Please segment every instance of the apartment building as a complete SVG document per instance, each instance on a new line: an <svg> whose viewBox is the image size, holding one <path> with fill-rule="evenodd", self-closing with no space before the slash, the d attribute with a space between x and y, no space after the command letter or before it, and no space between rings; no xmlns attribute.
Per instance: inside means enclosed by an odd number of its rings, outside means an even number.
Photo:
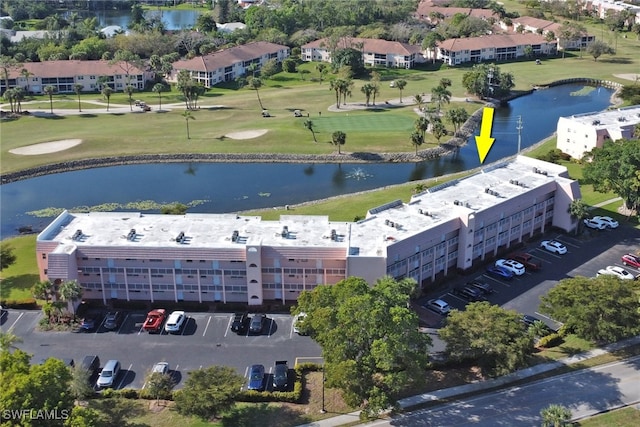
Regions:
<svg viewBox="0 0 640 427"><path fill-rule="evenodd" d="M567 117L560 117L557 126L557 148L574 158L580 159L588 152L597 147L600 148L608 140L631 139L636 125L640 123L640 105L636 105L618 109L574 115Z"/></svg>
<svg viewBox="0 0 640 427"><path fill-rule="evenodd" d="M257 70L272 59L281 62L289 56L290 52L287 46L260 41L233 47L190 59L180 60L174 63L172 72L167 77L167 82L176 83L178 74L181 70L187 70L195 81L202 83L206 88L210 88L221 82L232 81L239 77L246 75L250 66L254 63Z"/></svg>
<svg viewBox="0 0 640 427"><path fill-rule="evenodd" d="M546 37L551 33L559 44L561 31L563 25L559 23L533 17L529 16L521 16L512 20L510 26L503 21L499 23L500 28L504 30L511 30L515 32L528 32L540 34ZM563 41L563 49L585 49L589 44L595 40L595 36L584 32L580 37L573 40Z"/></svg>
<svg viewBox="0 0 640 427"><path fill-rule="evenodd" d="M282 215L278 221L264 221L260 217L229 214L188 214L179 216L122 212L63 213L38 235L36 248L40 279L55 282L77 280L84 290L84 298L107 301L112 299L158 301L241 302L257 306L266 300L295 301L303 290L310 290L321 284L334 284L347 277L359 276L371 283L386 275L399 279L409 276L426 288L437 279L456 271L469 271L526 239L554 227L568 231L575 226L568 212L569 203L580 196L579 182L569 179L565 167L525 157L490 166L467 178L452 181L413 196L407 204L397 200L369 210L365 219L357 222L335 222L324 216Z"/></svg>
<svg viewBox="0 0 640 427"><path fill-rule="evenodd" d="M349 37L340 40L337 46L338 49L353 48L362 51L363 60L365 65L376 67L402 68L411 69L418 63L424 63L425 59L420 46L404 43L379 39L373 39ZM324 38L306 44L301 46L301 59L304 61L312 61L331 62L331 48L329 40Z"/></svg>

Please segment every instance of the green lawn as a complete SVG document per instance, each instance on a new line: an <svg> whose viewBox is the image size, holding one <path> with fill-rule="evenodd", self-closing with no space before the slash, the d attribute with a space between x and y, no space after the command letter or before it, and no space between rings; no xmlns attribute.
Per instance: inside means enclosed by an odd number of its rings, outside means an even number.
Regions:
<svg viewBox="0 0 640 427"><path fill-rule="evenodd" d="M411 133L414 128L415 119L411 117L381 111L376 113L360 114L347 113L339 116L325 117L313 119L314 126L320 131L331 132L335 130L340 130L348 134L350 132L375 132L379 134L398 131Z"/></svg>
<svg viewBox="0 0 640 427"><path fill-rule="evenodd" d="M584 427L632 427L640 425L640 410L632 406L631 406L595 416L581 421L577 423L577 426Z"/></svg>
<svg viewBox="0 0 640 427"><path fill-rule="evenodd" d="M2 244L7 244L13 247L16 258L16 263L5 269L0 272L0 299L5 300L18 300L32 297L30 289L36 282L40 280L37 265L35 253L36 247L36 235L28 235L3 240Z"/></svg>

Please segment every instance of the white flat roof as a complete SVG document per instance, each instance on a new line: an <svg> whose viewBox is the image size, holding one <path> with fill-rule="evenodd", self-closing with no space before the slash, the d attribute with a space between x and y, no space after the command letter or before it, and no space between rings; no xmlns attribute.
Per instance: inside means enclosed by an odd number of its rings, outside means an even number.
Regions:
<svg viewBox="0 0 640 427"><path fill-rule="evenodd" d="M638 123L640 123L640 104L613 110L609 110L579 114L563 117L561 118L568 120L587 126L595 127L595 129L618 128L622 126L633 126Z"/></svg>

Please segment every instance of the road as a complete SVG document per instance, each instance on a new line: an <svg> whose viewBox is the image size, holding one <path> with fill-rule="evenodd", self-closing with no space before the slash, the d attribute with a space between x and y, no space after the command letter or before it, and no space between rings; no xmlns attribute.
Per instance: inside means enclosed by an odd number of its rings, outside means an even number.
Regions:
<svg viewBox="0 0 640 427"><path fill-rule="evenodd" d="M541 380L522 386L517 386L464 399L426 409L414 411L392 419L365 424L367 427L398 426L414 427L425 426L477 426L541 426L540 411L551 404L561 404L571 409L573 418L582 418L615 408L640 402L640 355L626 360Z"/></svg>

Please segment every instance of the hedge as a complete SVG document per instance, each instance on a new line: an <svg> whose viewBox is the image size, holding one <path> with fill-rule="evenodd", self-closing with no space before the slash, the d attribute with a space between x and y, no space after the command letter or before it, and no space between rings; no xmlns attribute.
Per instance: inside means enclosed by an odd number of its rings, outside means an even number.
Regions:
<svg viewBox="0 0 640 427"><path fill-rule="evenodd" d="M35 298L23 298L25 299L0 300L0 304L3 308L24 309L40 309Z"/></svg>
<svg viewBox="0 0 640 427"><path fill-rule="evenodd" d="M563 337L557 333L553 333L551 334L541 338L537 343L538 347L549 348L554 347L560 345L563 341Z"/></svg>

